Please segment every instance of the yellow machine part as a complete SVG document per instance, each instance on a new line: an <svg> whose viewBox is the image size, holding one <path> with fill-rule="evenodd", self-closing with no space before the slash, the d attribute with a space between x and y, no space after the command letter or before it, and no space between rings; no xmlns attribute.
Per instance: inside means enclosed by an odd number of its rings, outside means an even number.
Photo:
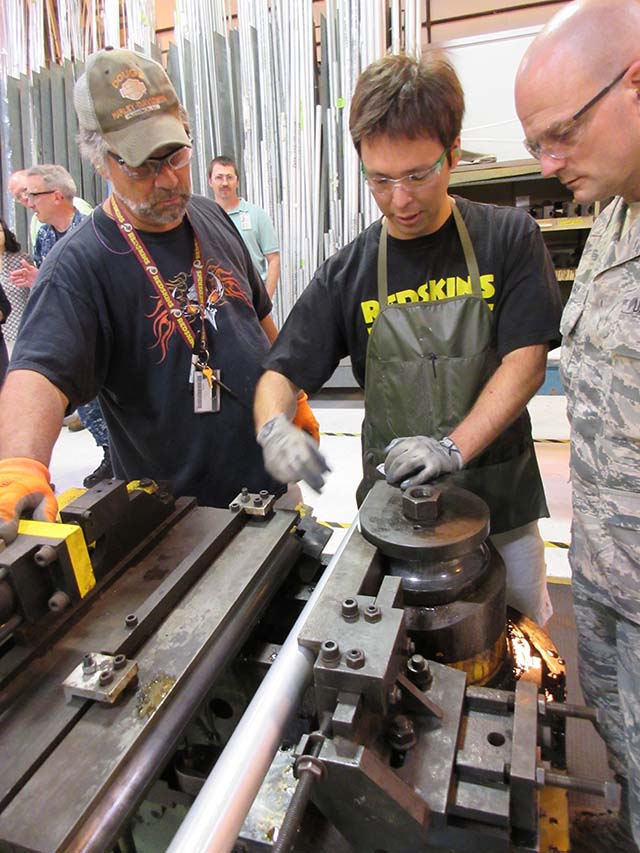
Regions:
<svg viewBox="0 0 640 853"><path fill-rule="evenodd" d="M82 529L78 525L26 520L21 520L19 524L18 533L46 539L64 540L74 574L79 594L83 598L95 586L96 581Z"/></svg>
<svg viewBox="0 0 640 853"><path fill-rule="evenodd" d="M540 793L540 853L565 853L570 850L569 823L569 811L567 791L562 789L550 786L545 786Z"/></svg>
<svg viewBox="0 0 640 853"><path fill-rule="evenodd" d="M453 662L447 662L448 666L464 671L467 675L468 683L480 686L485 685L493 677L500 667L504 659L504 653L506 638L504 630L492 648L483 651L471 658Z"/></svg>

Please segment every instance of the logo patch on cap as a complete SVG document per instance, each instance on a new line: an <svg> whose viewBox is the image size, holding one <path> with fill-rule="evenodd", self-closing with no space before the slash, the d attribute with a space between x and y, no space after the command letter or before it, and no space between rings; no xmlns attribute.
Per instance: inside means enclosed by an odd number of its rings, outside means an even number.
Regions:
<svg viewBox="0 0 640 853"><path fill-rule="evenodd" d="M119 94L124 98L135 101L139 100L147 93L147 88L142 80L129 79L119 88Z"/></svg>

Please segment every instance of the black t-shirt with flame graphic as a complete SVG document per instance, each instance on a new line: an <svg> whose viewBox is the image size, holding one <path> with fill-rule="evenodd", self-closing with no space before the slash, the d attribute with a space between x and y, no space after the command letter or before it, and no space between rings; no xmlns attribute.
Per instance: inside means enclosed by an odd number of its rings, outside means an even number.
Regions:
<svg viewBox="0 0 640 853"><path fill-rule="evenodd" d="M206 318L211 367L221 369L221 379L236 395L222 391L220 413L196 415L193 410L193 387L190 383L191 354L172 317L114 223L100 208L48 254L30 297L10 368L34 370L44 375L66 395L72 409L98 395L108 427L116 476L130 480L145 476L169 482L175 495L194 495L203 506L226 506L242 488L284 491L264 471L260 449L255 440L251 410L253 393L270 345L260 323L271 312L271 302L235 226L217 204L195 195L188 204L189 219L170 232L139 232L184 317L197 333L200 321L192 278L193 226L201 242L207 291Z"/></svg>

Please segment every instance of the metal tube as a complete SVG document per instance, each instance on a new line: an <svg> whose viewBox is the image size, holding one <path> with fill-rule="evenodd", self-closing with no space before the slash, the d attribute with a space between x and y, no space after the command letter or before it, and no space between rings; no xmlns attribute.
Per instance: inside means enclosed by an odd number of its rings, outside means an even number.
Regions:
<svg viewBox="0 0 640 853"><path fill-rule="evenodd" d="M311 651L301 648L297 643L298 634L313 608L321 592L357 526L356 517L287 638L278 655L191 808L168 849L168 853L225 853L232 850L245 818L257 794L272 760L281 742L283 730L298 705L311 675L315 658Z"/></svg>
<svg viewBox="0 0 640 853"><path fill-rule="evenodd" d="M103 797L92 809L91 814L65 846L66 853L102 853L115 845L124 824L134 811L174 747L194 713L206 696L216 678L237 652L255 622L271 598L270 594L279 584L299 555L302 546L296 537L290 537L252 588L251 594L234 613L222 633L205 653L199 663L182 684L179 696L158 719L139 749L132 751L105 792ZM190 853L201 848L190 848Z"/></svg>

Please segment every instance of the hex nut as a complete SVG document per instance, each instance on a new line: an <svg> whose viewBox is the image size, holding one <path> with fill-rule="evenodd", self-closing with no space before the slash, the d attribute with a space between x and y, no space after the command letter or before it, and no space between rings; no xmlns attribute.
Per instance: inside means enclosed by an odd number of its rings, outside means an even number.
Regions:
<svg viewBox="0 0 640 853"><path fill-rule="evenodd" d="M240 504L236 501L234 501L229 504L229 509L233 512L238 512L240 509Z"/></svg>
<svg viewBox="0 0 640 853"><path fill-rule="evenodd" d="M113 662L113 667L116 671L125 667L126 661L126 656L123 654L119 654L114 657Z"/></svg>
<svg viewBox="0 0 640 853"><path fill-rule="evenodd" d="M366 622L374 623L380 621L382 614L380 608L374 605L370 605L365 608L364 613L364 617Z"/></svg>
<svg viewBox="0 0 640 853"><path fill-rule="evenodd" d="M113 674L112 670L105 670L100 673L99 682L100 686L104 686L110 683L113 679Z"/></svg>
<svg viewBox="0 0 640 853"><path fill-rule="evenodd" d="M255 495L253 499L253 505L256 506L262 506L263 504L263 499L259 495Z"/></svg>
<svg viewBox="0 0 640 853"><path fill-rule="evenodd" d="M423 691L428 689L431 685L433 678L428 661L422 655L414 654L407 663L407 674L411 682Z"/></svg>
<svg viewBox="0 0 640 853"><path fill-rule="evenodd" d="M138 622L138 617L134 614L128 614L125 618L125 627L130 628L137 626Z"/></svg>
<svg viewBox="0 0 640 853"><path fill-rule="evenodd" d="M388 739L392 747L398 751L406 751L412 748L416 742L416 737L413 723L409 718L404 715L397 715L393 720L388 733Z"/></svg>
<svg viewBox="0 0 640 853"><path fill-rule="evenodd" d="M431 486L423 485L418 485L408 489L403 493L402 502L402 506L403 514L407 519L421 523L429 523L437 519L440 515L442 498L440 490Z"/></svg>
<svg viewBox="0 0 640 853"><path fill-rule="evenodd" d="M350 649L346 655L346 663L349 668L354 669L359 669L363 667L365 663L365 655L362 649Z"/></svg>

